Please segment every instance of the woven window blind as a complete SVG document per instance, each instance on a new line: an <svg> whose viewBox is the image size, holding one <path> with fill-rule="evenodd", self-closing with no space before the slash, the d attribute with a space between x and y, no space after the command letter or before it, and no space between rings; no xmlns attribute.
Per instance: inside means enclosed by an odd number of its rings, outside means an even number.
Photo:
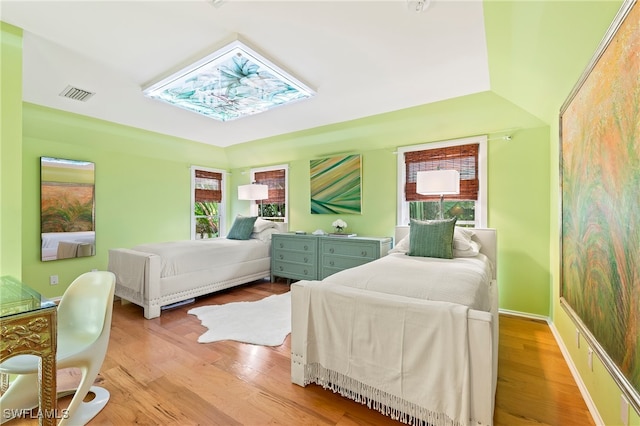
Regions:
<svg viewBox="0 0 640 426"><path fill-rule="evenodd" d="M268 199L261 201L265 204L280 204L285 203L285 169L279 169L275 170L272 170L260 172L255 172L254 179L257 184L261 184L268 185L269 189L268 194ZM260 204L260 201L256 201L257 204Z"/></svg>
<svg viewBox="0 0 640 426"><path fill-rule="evenodd" d="M222 202L222 174L217 172L213 172L201 170L195 170L195 202Z"/></svg>
<svg viewBox="0 0 640 426"><path fill-rule="evenodd" d="M478 170L478 160L479 144L469 144L456 146L415 151L405 153L406 178L405 185L405 195L406 201L438 201L440 196L428 195L423 195L416 193L416 176L419 171L443 170L454 169L460 173L460 195L446 195L447 200L477 200L479 187Z"/></svg>

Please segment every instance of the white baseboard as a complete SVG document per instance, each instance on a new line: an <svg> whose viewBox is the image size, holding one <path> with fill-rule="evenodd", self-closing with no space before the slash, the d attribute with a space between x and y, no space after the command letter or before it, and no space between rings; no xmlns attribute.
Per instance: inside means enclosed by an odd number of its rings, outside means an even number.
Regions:
<svg viewBox="0 0 640 426"><path fill-rule="evenodd" d="M550 320L549 317L541 315L521 312L519 311L515 311L504 309L499 309L499 313L508 315L521 317L526 318L543 321L547 323L548 324L550 324Z"/></svg>
<svg viewBox="0 0 640 426"><path fill-rule="evenodd" d="M588 409L592 416L595 424L605 426L604 422L601 417L594 402L589 393L571 357L569 352L560 335L557 329L553 323L549 321L549 326L568 366L586 404Z"/></svg>
<svg viewBox="0 0 640 426"><path fill-rule="evenodd" d="M585 402L595 424L604 426L604 423L575 365L566 346L563 341L557 329L549 317L541 315L520 312L503 309L499 309L499 313L526 318L544 321L548 324L564 358Z"/></svg>

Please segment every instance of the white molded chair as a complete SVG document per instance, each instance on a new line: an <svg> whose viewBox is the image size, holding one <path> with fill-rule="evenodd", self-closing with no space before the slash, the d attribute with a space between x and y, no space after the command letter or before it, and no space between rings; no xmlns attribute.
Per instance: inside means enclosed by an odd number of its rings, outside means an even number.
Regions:
<svg viewBox="0 0 640 426"><path fill-rule="evenodd" d="M105 388L92 386L100 370L106 355L110 333L115 285L115 275L107 271L96 271L83 274L74 280L64 293L57 309L57 369L72 368L80 369L82 376L78 388L74 391L58 394L59 397L75 393L64 417L58 424L76 426L85 425L103 409L111 396ZM0 373L18 375L0 398L1 409L31 409L38 406L38 368L39 358L34 355L17 355L0 364ZM96 396L88 402L83 401L90 391ZM2 416L2 422L11 420Z"/></svg>

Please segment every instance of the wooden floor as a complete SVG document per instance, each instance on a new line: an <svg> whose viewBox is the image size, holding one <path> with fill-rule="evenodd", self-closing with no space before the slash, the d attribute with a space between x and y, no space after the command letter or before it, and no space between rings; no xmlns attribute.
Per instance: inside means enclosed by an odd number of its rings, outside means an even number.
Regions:
<svg viewBox="0 0 640 426"><path fill-rule="evenodd" d="M314 385L303 388L290 383L290 342L288 337L283 346L272 348L245 344L229 341L205 344L197 343L197 337L205 331L197 318L186 313L193 306L226 303L241 300L257 300L269 295L289 291L285 282L274 283L260 282L199 299L194 304L163 312L160 318L146 321L142 315L142 309L134 305L115 304L109 350L98 381L112 393L109 403L90 425L317 425L390 425L400 424L364 406ZM594 425L593 421L553 337L546 323L508 316L500 316L499 376L494 420L496 425ZM77 380L77 371L63 369L58 378L59 389L67 387ZM34 419L14 419L6 425L38 424ZM68 397L60 400L60 409L68 405Z"/></svg>

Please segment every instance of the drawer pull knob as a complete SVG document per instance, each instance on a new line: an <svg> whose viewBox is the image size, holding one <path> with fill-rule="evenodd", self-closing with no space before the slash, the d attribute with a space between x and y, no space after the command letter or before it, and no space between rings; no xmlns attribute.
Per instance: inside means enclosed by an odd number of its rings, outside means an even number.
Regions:
<svg viewBox="0 0 640 426"><path fill-rule="evenodd" d="M280 248L283 248L284 246L282 242L280 243L279 244Z"/></svg>
<svg viewBox="0 0 640 426"><path fill-rule="evenodd" d="M330 253L334 253L334 248L330 248L329 251Z"/></svg>
<svg viewBox="0 0 640 426"><path fill-rule="evenodd" d="M306 256L304 259L305 264L306 263L308 263L308 259Z"/></svg>
<svg viewBox="0 0 640 426"><path fill-rule="evenodd" d="M304 273L304 275L308 275L308 272L305 268Z"/></svg>
<svg viewBox="0 0 640 426"><path fill-rule="evenodd" d="M281 253L279 256L279 259L283 260L281 259L283 259L283 255Z"/></svg>
<svg viewBox="0 0 640 426"><path fill-rule="evenodd" d="M281 271L283 271L283 267L281 264L279 267L280 272Z"/></svg>
<svg viewBox="0 0 640 426"><path fill-rule="evenodd" d="M308 246L306 244L304 247L305 252L306 251L308 250Z"/></svg>
<svg viewBox="0 0 640 426"><path fill-rule="evenodd" d="M362 256L366 256L367 255L367 251L362 251L361 254L362 252Z"/></svg>
<svg viewBox="0 0 640 426"><path fill-rule="evenodd" d="M334 260L330 261L330 266L334 266L334 261L332 261Z"/></svg>

